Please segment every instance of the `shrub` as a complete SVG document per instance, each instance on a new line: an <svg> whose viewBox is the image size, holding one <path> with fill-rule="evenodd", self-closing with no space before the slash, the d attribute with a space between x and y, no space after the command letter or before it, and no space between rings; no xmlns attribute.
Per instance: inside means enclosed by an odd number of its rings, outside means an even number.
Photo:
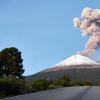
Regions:
<svg viewBox="0 0 100 100"><path fill-rule="evenodd" d="M55 80L55 82L54 80L52 84L57 87L63 87L64 83L64 81L60 80Z"/></svg>
<svg viewBox="0 0 100 100"><path fill-rule="evenodd" d="M65 75L61 77L60 80L65 80L66 82L70 82L71 80L69 76L67 75Z"/></svg>
<svg viewBox="0 0 100 100"><path fill-rule="evenodd" d="M74 81L72 81L68 84L71 86L83 86L83 82L82 82L78 80Z"/></svg>
<svg viewBox="0 0 100 100"><path fill-rule="evenodd" d="M5 95L6 96L13 95L20 94L24 93L25 89L25 82L23 82L23 81L18 79L4 78L0 78L0 94L1 96Z"/></svg>
<svg viewBox="0 0 100 100"><path fill-rule="evenodd" d="M65 75L63 76L57 80L54 80L52 83L57 87L62 87L69 86L69 82L72 80L68 77L70 76Z"/></svg>
<svg viewBox="0 0 100 100"><path fill-rule="evenodd" d="M10 83L11 81L11 88L13 92L10 94L22 94L26 92L26 82L23 80L15 79L11 79Z"/></svg>
<svg viewBox="0 0 100 100"><path fill-rule="evenodd" d="M57 87L53 84L50 84L48 88L49 89L55 89Z"/></svg>
<svg viewBox="0 0 100 100"><path fill-rule="evenodd" d="M92 86L93 84L91 81L87 80L85 82L84 80L84 85L87 86Z"/></svg>
<svg viewBox="0 0 100 100"><path fill-rule="evenodd" d="M99 82L95 84L97 85L95 86L100 86L100 82Z"/></svg>
<svg viewBox="0 0 100 100"><path fill-rule="evenodd" d="M46 80L41 79L39 80L33 80L32 85L33 90L36 91L46 90L48 88L49 84L50 83Z"/></svg>

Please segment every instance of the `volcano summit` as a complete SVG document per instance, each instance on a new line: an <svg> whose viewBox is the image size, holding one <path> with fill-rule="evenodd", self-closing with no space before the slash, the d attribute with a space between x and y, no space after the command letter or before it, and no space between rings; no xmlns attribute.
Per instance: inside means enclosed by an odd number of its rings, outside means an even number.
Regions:
<svg viewBox="0 0 100 100"><path fill-rule="evenodd" d="M84 56L77 54L76 55L72 55L72 56L66 59L55 65L51 68L44 70L47 71L55 71L65 69L79 68L87 68L100 67L100 64L93 60L85 56Z"/></svg>
<svg viewBox="0 0 100 100"><path fill-rule="evenodd" d="M81 65L86 64L87 66L87 64L91 65L95 65L98 64L98 63L92 60L87 57L77 54L75 55L74 55L70 57L67 59L66 59L63 61L57 64L56 66L66 66L77 65Z"/></svg>

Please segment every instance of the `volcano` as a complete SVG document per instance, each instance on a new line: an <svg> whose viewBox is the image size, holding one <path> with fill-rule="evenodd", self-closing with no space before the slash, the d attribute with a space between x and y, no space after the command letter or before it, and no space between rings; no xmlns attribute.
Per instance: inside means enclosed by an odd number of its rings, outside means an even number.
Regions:
<svg viewBox="0 0 100 100"><path fill-rule="evenodd" d="M76 80L80 80L84 81L85 80L89 80L93 82L100 82L100 63L97 62L87 57L77 54L76 55L72 55L72 56L64 60L57 64L56 64L50 68L44 70L33 75L28 76L27 78L28 80L39 79L51 79L49 80L57 79L63 76L64 75L69 75L71 79Z"/></svg>
<svg viewBox="0 0 100 100"><path fill-rule="evenodd" d="M54 66L62 67L61 66L63 67L64 66L79 65L88 65L86 64L91 65L95 65L99 64L95 61L90 59L90 58L80 55L76 54L78 55L74 55L70 57L69 58L64 60L64 61L61 62Z"/></svg>
<svg viewBox="0 0 100 100"><path fill-rule="evenodd" d="M100 64L93 60L85 56L84 56L77 54L76 55L72 55L72 56L66 59L55 65L51 68L44 70L45 71L55 71L65 69L79 68L89 68L93 67L91 68L96 67L100 67Z"/></svg>

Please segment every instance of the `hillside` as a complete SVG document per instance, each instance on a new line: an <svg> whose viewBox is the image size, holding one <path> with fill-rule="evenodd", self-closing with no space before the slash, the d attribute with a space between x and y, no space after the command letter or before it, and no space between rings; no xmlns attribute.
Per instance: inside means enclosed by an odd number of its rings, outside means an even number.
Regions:
<svg viewBox="0 0 100 100"><path fill-rule="evenodd" d="M100 82L100 64L95 61L90 59L90 58L80 55L76 54L78 55L73 55L70 57L64 60L50 68L44 70L40 72L33 75L27 76L29 77L25 77L29 80L36 79L45 79L52 80L57 79L63 76L64 75L69 75L72 80L89 80L93 82Z"/></svg>
<svg viewBox="0 0 100 100"><path fill-rule="evenodd" d="M51 79L49 80L53 79L57 79L64 75L69 75L71 79L76 80L89 80L93 82L100 82L100 68L84 68L76 69L72 68L74 69L67 69L55 71L45 72L40 72L38 73L27 77L28 80L39 79Z"/></svg>

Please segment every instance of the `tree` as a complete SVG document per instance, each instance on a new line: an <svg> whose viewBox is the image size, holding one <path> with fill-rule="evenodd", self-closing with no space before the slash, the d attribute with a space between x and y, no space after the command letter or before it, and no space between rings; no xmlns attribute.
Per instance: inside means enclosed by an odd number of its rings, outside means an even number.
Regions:
<svg viewBox="0 0 100 100"><path fill-rule="evenodd" d="M12 77L18 78L21 78L23 73L24 73L23 64L22 63L23 61L21 57L21 53L18 49L14 47L9 47L11 48L6 48L1 51L0 54L0 69L2 73L0 73L0 77L1 76Z"/></svg>
<svg viewBox="0 0 100 100"><path fill-rule="evenodd" d="M3 65L4 65L2 61L1 60L0 58L0 77L3 76ZM0 52L0 54L1 54L1 53ZM1 56L0 55L0 57L1 57Z"/></svg>

